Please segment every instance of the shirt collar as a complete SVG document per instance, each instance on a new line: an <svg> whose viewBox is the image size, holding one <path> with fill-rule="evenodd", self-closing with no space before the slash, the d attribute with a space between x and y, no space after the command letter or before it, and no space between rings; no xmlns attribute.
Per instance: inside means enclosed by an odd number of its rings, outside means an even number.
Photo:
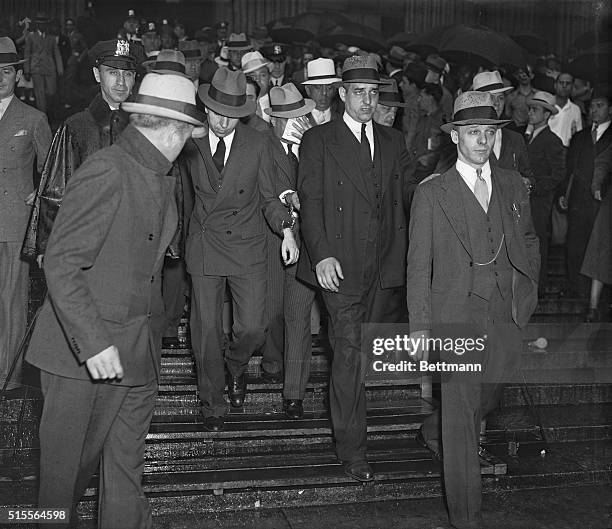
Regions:
<svg viewBox="0 0 612 529"><path fill-rule="evenodd" d="M474 183L477 177L476 174L476 169L470 165L459 159L457 159L456 166L456 170L465 178ZM482 167L482 171L481 176L486 180L490 180L491 174L491 168L488 160Z"/></svg>
<svg viewBox="0 0 612 529"><path fill-rule="evenodd" d="M346 124L349 128L355 135L360 136L361 132L362 123L355 120L345 111L343 115L343 119ZM372 120L366 122L366 135L373 128L372 124Z"/></svg>
<svg viewBox="0 0 612 529"><path fill-rule="evenodd" d="M11 95L3 99L0 99L0 105L4 106L2 107L6 109L11 102L14 96L14 94L11 94Z"/></svg>

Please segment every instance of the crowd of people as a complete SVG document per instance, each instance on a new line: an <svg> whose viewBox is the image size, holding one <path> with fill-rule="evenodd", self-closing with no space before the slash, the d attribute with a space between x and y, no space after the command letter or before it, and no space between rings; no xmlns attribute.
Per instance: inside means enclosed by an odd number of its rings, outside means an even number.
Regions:
<svg viewBox="0 0 612 529"><path fill-rule="evenodd" d="M522 333L547 285L547 248L560 238L556 217L566 215L567 287L560 295L589 299L587 321L599 321L603 285L612 283L610 177L610 87L575 78L551 57L539 73L526 64L507 69L450 64L438 54L423 56L395 45L380 54L339 43L332 49L316 44L274 43L263 26L250 35L230 32L226 21L200 29L190 38L183 24L140 20L132 11L112 39L98 40L85 21L66 20L62 30L42 15L23 21L20 35L0 37L0 158L3 192L0 196L0 368L5 390L20 391L20 343L26 331L29 268L37 265L44 270L48 293L36 321L25 359L40 370L44 404L41 426L40 506L74 508L100 462L100 527L151 527L151 515L141 484L144 461L144 442L153 412L163 347L185 347L183 318L187 313L204 429L215 433L224 430L228 406L241 408L248 391L246 369L253 354L262 351L261 372L266 382L283 384L283 410L290 419L301 420L309 372L314 317L320 335L327 334L332 351L329 402L337 456L348 476L363 483L375 479L367 459L366 404L361 336L363 323L409 323L412 338L430 337L440 323L458 323L489 339L483 365L505 373L517 370ZM480 527L480 473L477 436L481 419L498 404L502 378L493 383L443 386L441 407L421 427L416 439L443 463L450 520L454 527ZM60 123L61 112L78 110ZM418 358L427 358L426 350L411 351Z"/></svg>

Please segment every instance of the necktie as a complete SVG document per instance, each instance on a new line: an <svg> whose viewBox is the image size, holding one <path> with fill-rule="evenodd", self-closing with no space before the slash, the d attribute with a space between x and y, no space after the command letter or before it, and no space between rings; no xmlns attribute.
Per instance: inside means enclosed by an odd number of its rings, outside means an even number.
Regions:
<svg viewBox="0 0 612 529"><path fill-rule="evenodd" d="M486 182L482 176L482 169L476 169L476 174L477 178L474 187L473 191L476 198L485 212L487 212L489 199L488 196L488 187Z"/></svg>
<svg viewBox="0 0 612 529"><path fill-rule="evenodd" d="M224 163L226 148L224 138L219 138L216 150L213 156L213 161L220 174L222 172L224 167Z"/></svg>
<svg viewBox="0 0 612 529"><path fill-rule="evenodd" d="M370 148L370 144L366 134L366 124L362 122L361 131L361 149L362 155L364 160L367 160L370 164L372 161L372 157Z"/></svg>
<svg viewBox="0 0 612 529"><path fill-rule="evenodd" d="M289 162L289 164L292 170L292 177L296 177L297 176L298 168L298 160L296 155L295 154L292 149L293 148L293 144L289 143L287 145L287 150L288 148L287 154Z"/></svg>
<svg viewBox="0 0 612 529"><path fill-rule="evenodd" d="M593 127L591 133L593 144L596 144L597 142L597 132L598 126L597 124L593 124Z"/></svg>

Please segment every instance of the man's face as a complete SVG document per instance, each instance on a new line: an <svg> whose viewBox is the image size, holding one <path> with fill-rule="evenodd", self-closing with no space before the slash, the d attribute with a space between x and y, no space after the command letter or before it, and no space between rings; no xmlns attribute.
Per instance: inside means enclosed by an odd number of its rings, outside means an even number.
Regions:
<svg viewBox="0 0 612 529"><path fill-rule="evenodd" d="M571 93L573 85L573 78L571 75L563 73L565 74L560 74L555 82L555 89L557 96L562 97L569 97Z"/></svg>
<svg viewBox="0 0 612 529"><path fill-rule="evenodd" d="M209 127L209 129L219 138L224 138L234 131L239 121L239 118L232 118L220 115L206 107L206 111Z"/></svg>
<svg viewBox="0 0 612 529"><path fill-rule="evenodd" d="M409 79L405 76L403 76L400 88L401 88L405 100L409 99L413 96L419 93L419 89L416 84Z"/></svg>
<svg viewBox="0 0 612 529"><path fill-rule="evenodd" d="M592 100L590 106L590 114L592 122L599 124L604 123L610 120L612 115L612 109L607 98L599 98L599 97Z"/></svg>
<svg viewBox="0 0 612 529"><path fill-rule="evenodd" d="M241 60L243 56L246 52L246 50L236 50L228 49L228 58L229 62L233 67L237 69L241 69Z"/></svg>
<svg viewBox="0 0 612 529"><path fill-rule="evenodd" d="M577 78L575 78L573 83L571 95L573 99L575 98L588 97L590 89L590 85L588 81Z"/></svg>
<svg viewBox="0 0 612 529"><path fill-rule="evenodd" d="M315 101L317 110L324 111L330 108L332 100L335 95L337 90L333 84L317 84L313 85L304 85L307 93L308 97Z"/></svg>
<svg viewBox="0 0 612 529"><path fill-rule="evenodd" d="M281 139L285 130L288 120L287 118L271 117L271 123L273 127L274 134L277 138Z"/></svg>
<svg viewBox="0 0 612 529"><path fill-rule="evenodd" d="M385 126L392 127L394 123L397 111L397 107L389 106L379 103L378 104L373 115L373 120L377 123Z"/></svg>
<svg viewBox="0 0 612 529"><path fill-rule="evenodd" d="M432 113L436 110L436 102L433 96L422 89L419 95L417 100L419 109L428 115Z"/></svg>
<svg viewBox="0 0 612 529"><path fill-rule="evenodd" d="M284 61L272 61L272 64L269 66L270 70L271 76L275 78L279 78L283 76L285 71L286 61L287 60L282 60Z"/></svg>
<svg viewBox="0 0 612 529"><path fill-rule="evenodd" d="M491 94L493 102L493 106L494 106L497 113L498 117L501 117L505 104L505 93L501 93Z"/></svg>
<svg viewBox="0 0 612 529"><path fill-rule="evenodd" d="M184 37L185 35L185 29L183 26L179 25L178 25L174 27L174 32L178 40Z"/></svg>
<svg viewBox="0 0 612 529"><path fill-rule="evenodd" d="M199 58L186 58L185 63L185 73L191 80L195 80L199 78L200 71L201 59Z"/></svg>
<svg viewBox="0 0 612 529"><path fill-rule="evenodd" d="M225 27L218 27L216 31L218 41L219 40L225 40L227 37L227 28Z"/></svg>
<svg viewBox="0 0 612 529"><path fill-rule="evenodd" d="M263 66L248 74L259 86L262 94L267 93L270 81L270 72L267 66Z"/></svg>
<svg viewBox="0 0 612 529"><path fill-rule="evenodd" d="M547 112L544 108L540 106L535 105L533 106L529 106L528 111L528 118L529 124L534 125L536 128L544 124L548 120Z"/></svg>
<svg viewBox="0 0 612 529"><path fill-rule="evenodd" d="M438 73L431 70L427 70L425 81L427 83L435 84L439 84L440 79L441 75Z"/></svg>
<svg viewBox="0 0 612 529"><path fill-rule="evenodd" d="M115 68L105 65L101 65L97 68L93 69L96 81L100 83L100 87L104 100L114 106L118 106L127 99L131 92L135 81L135 72L130 70L124 70Z"/></svg>
<svg viewBox="0 0 612 529"><path fill-rule="evenodd" d="M344 86L339 89L340 96L345 105L345 109L349 116L358 122L365 123L371 120L374 112L378 103L379 93L377 84L367 83L348 83L345 88Z"/></svg>
<svg viewBox="0 0 612 529"><path fill-rule="evenodd" d="M75 27L74 22L71 20L67 20L65 23L65 30L67 34L71 34L74 31Z"/></svg>
<svg viewBox="0 0 612 529"><path fill-rule="evenodd" d="M0 99L6 98L12 95L14 92L16 84L20 79L22 74L21 70L17 71L15 66L4 66L0 68Z"/></svg>
<svg viewBox="0 0 612 529"><path fill-rule="evenodd" d="M486 163L495 142L495 138L497 129L497 125L463 125L451 131L451 139L458 147L458 158L473 167L480 167Z"/></svg>

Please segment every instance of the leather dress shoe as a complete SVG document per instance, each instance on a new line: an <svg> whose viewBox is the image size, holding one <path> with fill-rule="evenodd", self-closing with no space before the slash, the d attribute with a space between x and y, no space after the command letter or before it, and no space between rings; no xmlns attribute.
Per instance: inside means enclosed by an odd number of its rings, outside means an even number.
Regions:
<svg viewBox="0 0 612 529"><path fill-rule="evenodd" d="M303 408L303 401L298 399L285 399L283 405L284 410L288 418L293 419L299 419L303 418L304 413Z"/></svg>
<svg viewBox="0 0 612 529"><path fill-rule="evenodd" d="M353 462L343 462L344 473L349 477L357 481L362 482L369 482L374 480L374 473L369 463L365 460L358 460Z"/></svg>
<svg viewBox="0 0 612 529"><path fill-rule="evenodd" d="M205 430L212 432L219 432L224 430L224 417L209 416L204 418L203 426Z"/></svg>
<svg viewBox="0 0 612 529"><path fill-rule="evenodd" d="M241 407L243 406L246 393L246 376L243 372L243 374L235 377L231 374L229 375L228 394L231 406L234 407Z"/></svg>
<svg viewBox="0 0 612 529"><path fill-rule="evenodd" d="M422 447L428 450L431 455L433 460L441 463L443 459L441 451L436 447L432 444L428 443L428 442L424 437L421 429L420 428L415 436L415 441Z"/></svg>
<svg viewBox="0 0 612 529"><path fill-rule="evenodd" d="M261 376L263 380L267 383L274 384L278 384L283 382L283 371L273 372L268 371L261 366Z"/></svg>

